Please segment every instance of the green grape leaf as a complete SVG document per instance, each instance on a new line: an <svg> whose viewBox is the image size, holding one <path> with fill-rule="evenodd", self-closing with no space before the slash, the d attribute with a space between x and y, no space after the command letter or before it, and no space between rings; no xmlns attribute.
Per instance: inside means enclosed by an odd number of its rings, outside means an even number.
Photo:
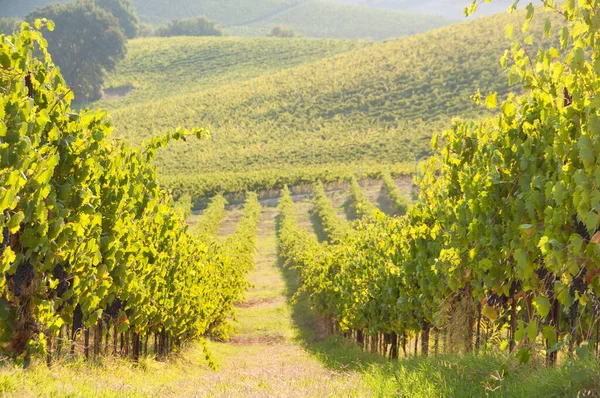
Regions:
<svg viewBox="0 0 600 398"><path fill-rule="evenodd" d="M550 310L550 303L547 297L543 296L540 296L533 299L533 304L535 308L537 313L543 318L547 316L549 314Z"/></svg>

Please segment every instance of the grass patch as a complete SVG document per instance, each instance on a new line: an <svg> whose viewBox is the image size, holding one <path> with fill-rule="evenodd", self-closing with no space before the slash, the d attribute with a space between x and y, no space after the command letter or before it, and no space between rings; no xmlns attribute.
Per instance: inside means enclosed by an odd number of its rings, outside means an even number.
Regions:
<svg viewBox="0 0 600 398"><path fill-rule="evenodd" d="M518 366L515 362L500 355L477 356L473 355L459 356L446 355L434 358L414 358L381 367L371 366L366 373L366 381L379 396L424 397L524 397L598 397L600 389L600 369L595 361L572 363L566 363L556 368L537 368L530 366Z"/></svg>

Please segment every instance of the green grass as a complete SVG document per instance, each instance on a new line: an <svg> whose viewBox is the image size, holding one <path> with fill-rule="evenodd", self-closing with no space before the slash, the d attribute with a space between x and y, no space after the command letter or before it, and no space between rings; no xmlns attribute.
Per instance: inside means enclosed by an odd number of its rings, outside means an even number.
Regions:
<svg viewBox="0 0 600 398"><path fill-rule="evenodd" d="M203 355L200 347L193 345L166 363L145 359L138 365L119 360L106 360L99 364L73 363L58 364L49 369L39 362L29 371L5 367L0 372L0 395L17 396L60 397L64 396L97 397L204 396L249 396L262 395L295 396L299 393L310 394L320 393L323 397L358 397L362 396L423 398L438 397L492 397L521 398L598 397L600 386L598 363L589 362L563 365L552 369L518 366L500 356L466 356L444 355L434 358L413 358L391 364L363 352L339 338L331 337L306 346L307 352L297 346L256 344L247 346L219 343L208 344L221 368L215 373L203 365Z"/></svg>
<svg viewBox="0 0 600 398"><path fill-rule="evenodd" d="M371 372L367 374L368 383L377 387L376 394L380 396L395 396L421 398L438 397L504 397L508 398L553 397L576 397L580 396L597 397L600 387L599 368L596 362L583 362L575 364L565 364L556 368L536 368L529 366L519 366L513 361L498 355L481 356L467 355L462 356L452 355L443 355L436 358L425 358L409 359L388 367L371 368Z"/></svg>
<svg viewBox="0 0 600 398"><path fill-rule="evenodd" d="M128 43L128 52L126 58L117 66L117 70L111 74L104 87L110 91L124 86L134 90L123 98L102 101L98 105L109 109L156 100L162 101L171 96L179 96L254 78L264 74L269 74L369 45L367 41L301 39L288 40L273 38L195 37L172 37L168 38L143 38L132 40Z"/></svg>

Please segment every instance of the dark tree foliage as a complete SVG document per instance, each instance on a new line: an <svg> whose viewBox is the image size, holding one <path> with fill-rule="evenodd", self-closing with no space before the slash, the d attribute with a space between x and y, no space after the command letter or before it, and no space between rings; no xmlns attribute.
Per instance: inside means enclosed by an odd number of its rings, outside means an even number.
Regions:
<svg viewBox="0 0 600 398"><path fill-rule="evenodd" d="M90 101L99 99L106 72L113 70L119 61L123 59L126 53L126 38L117 20L109 13L97 6L91 1L80 1L75 3L63 4L55 4L36 10L26 17L27 21L32 22L37 19L46 18L55 22L55 30L51 32L45 32L49 50L55 63L59 66L63 76L73 91L78 101Z"/></svg>
<svg viewBox="0 0 600 398"><path fill-rule="evenodd" d="M288 28L279 26L274 26L271 31L267 36L270 37L279 37L290 38L295 36L295 34L293 30Z"/></svg>
<svg viewBox="0 0 600 398"><path fill-rule="evenodd" d="M156 35L165 37L170 36L223 36L224 32L217 24L216 22L210 20L205 17L194 17L196 18L184 19L176 19L171 21L167 26L159 28Z"/></svg>
<svg viewBox="0 0 600 398"><path fill-rule="evenodd" d="M20 24L23 22L15 18L0 18L0 34L3 34L10 35L19 30Z"/></svg>
<svg viewBox="0 0 600 398"><path fill-rule="evenodd" d="M137 37L139 32L139 20L135 10L130 0L95 0L96 5L113 15L117 19L127 38L130 39Z"/></svg>

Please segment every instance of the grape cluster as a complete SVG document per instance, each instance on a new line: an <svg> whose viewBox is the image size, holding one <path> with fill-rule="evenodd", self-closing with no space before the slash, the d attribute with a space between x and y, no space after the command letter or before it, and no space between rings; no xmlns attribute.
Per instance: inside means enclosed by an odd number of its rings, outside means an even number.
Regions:
<svg viewBox="0 0 600 398"><path fill-rule="evenodd" d="M575 325L577 321L577 319L579 315L579 303L580 302L576 301L569 307L569 317L570 325Z"/></svg>
<svg viewBox="0 0 600 398"><path fill-rule="evenodd" d="M580 272L580 274L573 278L569 288L569 292L571 297L575 297L575 296L577 292L580 296L581 295L587 290L587 284L584 280L583 275L585 275L585 270L584 272Z"/></svg>
<svg viewBox="0 0 600 398"><path fill-rule="evenodd" d="M589 242L594 234L600 231L600 228L598 228L593 232L595 233L590 235L590 234L587 228L583 222L579 221L576 215L573 215L572 218L574 225L575 232L581 236L584 240Z"/></svg>
<svg viewBox="0 0 600 398"><path fill-rule="evenodd" d="M539 267L535 272L540 281L544 280L546 279L548 275L548 271L543 267Z"/></svg>
<svg viewBox="0 0 600 398"><path fill-rule="evenodd" d="M124 307L123 304L119 298L116 298L106 309L104 312L105 316L112 320L116 320L118 318L120 310Z"/></svg>
<svg viewBox="0 0 600 398"><path fill-rule="evenodd" d="M10 232L9 230L6 226L2 228L2 241L0 244L0 256L3 255L5 248L9 245L10 241Z"/></svg>
<svg viewBox="0 0 600 398"><path fill-rule="evenodd" d="M65 270L65 268L69 268L70 264L68 262L65 264L57 264L53 270L52 276L59 281L59 282L55 290L57 297L60 298L67 292L70 286L69 278L69 274Z"/></svg>
<svg viewBox="0 0 600 398"><path fill-rule="evenodd" d="M17 268L15 274L11 278L13 286L13 294L17 297L21 297L24 293L29 287L33 281L35 276L34 269L33 265L28 261L23 261Z"/></svg>
<svg viewBox="0 0 600 398"><path fill-rule="evenodd" d="M495 307L500 306L505 308L508 303L508 297L507 297L503 295L499 295L495 293L489 293L487 299L487 304L490 306Z"/></svg>
<svg viewBox="0 0 600 398"><path fill-rule="evenodd" d="M572 218L573 219L575 232L581 236L586 240L589 240L590 238L589 234L586 227L585 226L582 222L578 220L576 215L573 215Z"/></svg>
<svg viewBox="0 0 600 398"><path fill-rule="evenodd" d="M76 334L83 328L83 314L80 305L78 304L75 309L73 313L73 321L72 326L73 336L71 337L75 338Z"/></svg>

